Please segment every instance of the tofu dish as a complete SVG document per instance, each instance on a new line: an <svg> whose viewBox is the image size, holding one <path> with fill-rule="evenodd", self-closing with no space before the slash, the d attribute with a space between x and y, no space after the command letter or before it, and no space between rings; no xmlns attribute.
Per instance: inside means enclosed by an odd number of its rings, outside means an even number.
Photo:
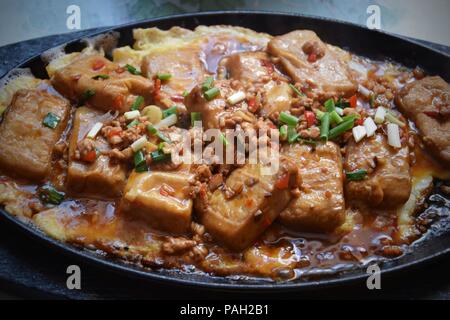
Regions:
<svg viewBox="0 0 450 320"><path fill-rule="evenodd" d="M82 51L67 53L58 49L43 55L48 76L39 80L27 69L13 70L0 84L0 206L11 215L34 226L54 239L150 270L166 269L236 278L259 278L282 281L332 274L361 267L369 261L394 259L410 252L413 243L424 237L433 219L420 215L437 181L443 194L450 194L450 85L438 75L428 74L418 66L411 69L392 61L378 61L357 55L323 41L312 30L298 30L275 36L233 26L199 26L194 30L175 27L168 30L153 28L133 30L134 43L123 47L111 45L116 39L110 35L90 41ZM254 138L257 143L270 144L274 137L278 138L279 165L272 173L264 173L265 164L250 161L222 163L215 158L192 162L175 162L173 155L186 140L207 150L203 135L210 128L224 133L214 140L235 158L234 144L224 135L226 130L266 130L268 134ZM246 155L251 154L250 139L241 141Z"/></svg>

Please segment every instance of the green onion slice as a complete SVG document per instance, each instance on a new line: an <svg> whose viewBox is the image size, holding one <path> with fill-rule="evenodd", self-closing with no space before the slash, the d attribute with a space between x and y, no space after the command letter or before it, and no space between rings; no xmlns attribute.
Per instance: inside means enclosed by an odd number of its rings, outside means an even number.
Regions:
<svg viewBox="0 0 450 320"><path fill-rule="evenodd" d="M281 112L279 116L279 121L280 121L290 126L296 126L299 120L298 118L286 112Z"/></svg>
<svg viewBox="0 0 450 320"><path fill-rule="evenodd" d="M53 186L47 185L40 188L39 187L38 194L40 199L43 204L47 204L58 205L64 200L65 194L62 192L57 191Z"/></svg>
<svg viewBox="0 0 450 320"><path fill-rule="evenodd" d="M335 104L333 99L328 99L324 104L325 109L329 112L331 112L335 110Z"/></svg>
<svg viewBox="0 0 450 320"><path fill-rule="evenodd" d="M345 132L353 128L354 124L354 118L349 118L351 119L346 120L340 124L329 131L328 137L329 139L333 139L339 136Z"/></svg>
<svg viewBox="0 0 450 320"><path fill-rule="evenodd" d="M346 172L346 179L349 181L359 181L364 179L367 175L367 171L363 169L359 169L352 172Z"/></svg>
<svg viewBox="0 0 450 320"><path fill-rule="evenodd" d="M135 168L143 163L145 163L145 158L144 154L142 150L140 150L134 154L134 162Z"/></svg>
<svg viewBox="0 0 450 320"><path fill-rule="evenodd" d="M134 119L134 120L130 122L127 126L127 128L131 128L139 124L139 120L138 119Z"/></svg>
<svg viewBox="0 0 450 320"><path fill-rule="evenodd" d="M126 63L125 67L128 71L129 72L134 75L141 75L141 72L137 70L134 66L127 64Z"/></svg>
<svg viewBox="0 0 450 320"><path fill-rule="evenodd" d="M162 111L162 116L163 118L167 118L169 116L173 114L177 114L177 106L173 106L169 108Z"/></svg>
<svg viewBox="0 0 450 320"><path fill-rule="evenodd" d="M212 88L213 82L214 81L213 77L209 76L211 77L207 77L203 83L201 89L202 87L202 91L205 92Z"/></svg>
<svg viewBox="0 0 450 320"><path fill-rule="evenodd" d="M322 118L321 120L320 133L320 137L322 140L326 140L328 139L330 124L330 115L329 113L325 113Z"/></svg>
<svg viewBox="0 0 450 320"><path fill-rule="evenodd" d="M345 101L341 98L339 98L335 105L335 106L340 108L343 109L350 107L350 103L346 101Z"/></svg>
<svg viewBox="0 0 450 320"><path fill-rule="evenodd" d="M289 85L294 92L299 96L304 96L304 94L297 89L293 84L289 84Z"/></svg>
<svg viewBox="0 0 450 320"><path fill-rule="evenodd" d="M224 137L223 133L220 133L219 136L220 141L222 142L224 146L228 146L229 143L225 136Z"/></svg>
<svg viewBox="0 0 450 320"><path fill-rule="evenodd" d="M191 126L194 127L196 121L201 121L202 117L202 116L201 112L191 112Z"/></svg>
<svg viewBox="0 0 450 320"><path fill-rule="evenodd" d="M170 154L166 154L161 151L163 150L158 150L160 151L155 151L151 153L152 160L153 162L157 162L164 161L170 159Z"/></svg>
<svg viewBox="0 0 450 320"><path fill-rule="evenodd" d="M100 75L93 76L92 79L96 80L101 79L109 79L110 77L109 75L103 74L98 74Z"/></svg>
<svg viewBox="0 0 450 320"><path fill-rule="evenodd" d="M161 81L166 81L170 79L173 76L169 73L157 73L156 75L158 79L163 80Z"/></svg>
<svg viewBox="0 0 450 320"><path fill-rule="evenodd" d="M49 112L45 117L42 122L44 126L49 127L47 128L55 129L60 121L61 120L60 117L55 114L51 112Z"/></svg>
<svg viewBox="0 0 450 320"><path fill-rule="evenodd" d="M160 132L158 129L151 125L148 125L147 128L150 134L155 135L160 139L165 142L170 143L172 143L170 139Z"/></svg>
<svg viewBox="0 0 450 320"><path fill-rule="evenodd" d="M80 104L83 104L97 93L95 91L94 89L89 89L87 90L83 93L81 98L80 100Z"/></svg>
<svg viewBox="0 0 450 320"><path fill-rule="evenodd" d="M295 127L290 126L289 125L287 129L288 143L290 143L291 144L297 141L300 136L300 135L295 129Z"/></svg>
<svg viewBox="0 0 450 320"><path fill-rule="evenodd" d="M318 120L319 118L320 122L322 118L325 113L326 112L324 112L320 110L316 110L316 116Z"/></svg>
<svg viewBox="0 0 450 320"><path fill-rule="evenodd" d="M339 124L343 122L344 121L340 115L338 114L336 110L335 110L331 112L330 113L330 120L334 123Z"/></svg>
<svg viewBox="0 0 450 320"><path fill-rule="evenodd" d="M219 95L220 91L219 89L214 87L210 89L205 92L204 93L204 97L209 101L213 99L217 96Z"/></svg>
<svg viewBox="0 0 450 320"><path fill-rule="evenodd" d="M131 110L139 110L141 105L144 103L144 97L140 96L138 96L135 100L132 106L131 105Z"/></svg>
<svg viewBox="0 0 450 320"><path fill-rule="evenodd" d="M285 139L288 137L288 127L286 125L282 125L279 129L280 134L280 138Z"/></svg>

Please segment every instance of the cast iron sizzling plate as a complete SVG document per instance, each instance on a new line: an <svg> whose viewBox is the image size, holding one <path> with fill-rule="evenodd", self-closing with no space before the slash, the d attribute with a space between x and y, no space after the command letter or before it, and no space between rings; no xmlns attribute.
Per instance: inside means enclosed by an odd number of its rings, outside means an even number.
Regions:
<svg viewBox="0 0 450 320"><path fill-rule="evenodd" d="M192 29L199 25L213 25L222 24L246 27L261 32L277 35L298 29L310 29L316 32L323 41L336 45L357 54L378 60L391 59L413 69L417 65L421 66L427 73L439 75L450 83L450 56L416 42L382 32L370 30L357 25L333 20L292 14L245 11L237 12L212 12L178 15L132 23L100 32L115 31L120 32L119 47L133 43L132 31L134 28L157 27L164 29L176 26ZM54 240L33 226L16 219L0 207L0 216L12 226L58 251L121 274L145 280L181 285L187 285L219 290L293 290L319 288L342 285L364 279L368 276L361 268L312 280L302 278L287 282L276 282L264 279L228 277L217 277L201 273L187 273L175 270L152 270L140 268L75 246ZM446 218L450 213L450 201L440 194L437 187L428 201L427 213L436 213L441 218L432 227L425 237L413 244L409 252L400 257L383 262L382 267L383 275L426 263L450 253L450 223ZM15 66L29 68L37 78L46 78L45 65L37 55ZM86 45L79 39L66 43L66 52L79 51Z"/></svg>

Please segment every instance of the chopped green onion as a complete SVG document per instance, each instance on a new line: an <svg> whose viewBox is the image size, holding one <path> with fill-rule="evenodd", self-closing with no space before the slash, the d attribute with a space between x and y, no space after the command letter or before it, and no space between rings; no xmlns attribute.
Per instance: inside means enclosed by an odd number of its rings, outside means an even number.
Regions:
<svg viewBox="0 0 450 320"><path fill-rule="evenodd" d="M405 123L401 121L397 118L389 111L387 111L385 115L385 119L390 122L399 125L400 127L404 127L406 125Z"/></svg>
<svg viewBox="0 0 450 320"><path fill-rule="evenodd" d="M229 143L225 136L224 137L223 133L220 133L219 135L219 139L220 139L224 146L227 146Z"/></svg>
<svg viewBox="0 0 450 320"><path fill-rule="evenodd" d="M159 138L164 141L164 142L171 143L171 140L159 131L158 129L151 125L148 125L147 128L150 134L155 135Z"/></svg>
<svg viewBox="0 0 450 320"><path fill-rule="evenodd" d="M348 115L341 118L345 121L344 122L348 120L355 120L360 118L360 114L352 114Z"/></svg>
<svg viewBox="0 0 450 320"><path fill-rule="evenodd" d="M140 173L142 172L146 172L148 171L148 167L145 161L144 163L140 164L140 165L135 167L135 171Z"/></svg>
<svg viewBox="0 0 450 320"><path fill-rule="evenodd" d="M377 108L374 119L375 123L380 124L382 124L384 122L386 114L386 110L385 108L380 106L380 107Z"/></svg>
<svg viewBox="0 0 450 320"><path fill-rule="evenodd" d="M134 120L130 122L127 126L127 128L131 128L139 124L139 120L138 119L134 119Z"/></svg>
<svg viewBox="0 0 450 320"><path fill-rule="evenodd" d="M157 162L158 162L170 159L170 154L166 154L161 151L155 151L151 153L152 161Z"/></svg>
<svg viewBox="0 0 450 320"><path fill-rule="evenodd" d="M83 93L81 98L79 102L81 103L79 104L83 104L97 93L95 91L94 89L89 89L87 90Z"/></svg>
<svg viewBox="0 0 450 320"><path fill-rule="evenodd" d="M344 109L350 107L350 103L346 101L345 101L341 98L340 97L336 103L335 102L335 107L337 108Z"/></svg>
<svg viewBox="0 0 450 320"><path fill-rule="evenodd" d="M288 126L287 133L288 139L288 143L292 144L292 143L296 142L300 135L295 129L295 127Z"/></svg>
<svg viewBox="0 0 450 320"><path fill-rule="evenodd" d="M364 126L360 125L359 125L352 128L352 132L355 142L357 143L363 139L367 134L367 132Z"/></svg>
<svg viewBox="0 0 450 320"><path fill-rule="evenodd" d="M94 139L102 128L104 123L98 122L94 124L94 125L90 130L86 136L87 138Z"/></svg>
<svg viewBox="0 0 450 320"><path fill-rule="evenodd" d="M157 73L157 78L163 81L165 81L169 80L172 76L171 74L167 73Z"/></svg>
<svg viewBox="0 0 450 320"><path fill-rule="evenodd" d="M143 163L145 163L145 158L144 154L142 150L138 150L134 155L134 163L135 167L137 167Z"/></svg>
<svg viewBox="0 0 450 320"><path fill-rule="evenodd" d="M327 141L329 132L330 124L330 115L329 113L325 113L322 118L321 120L320 133L320 138Z"/></svg>
<svg viewBox="0 0 450 320"><path fill-rule="evenodd" d="M316 110L316 116L318 120L319 118L320 122L322 118L325 113L326 112L324 112L320 110Z"/></svg>
<svg viewBox="0 0 450 320"><path fill-rule="evenodd" d="M132 110L134 111L129 111L124 113L124 116L126 120L132 120L136 119L140 117L140 112L137 110Z"/></svg>
<svg viewBox="0 0 450 320"><path fill-rule="evenodd" d="M173 114L177 114L177 106L173 106L169 108L162 111L162 117L163 119L168 117L169 116Z"/></svg>
<svg viewBox="0 0 450 320"><path fill-rule="evenodd" d="M129 72L134 75L141 75L141 72L137 70L134 66L127 64L126 63L125 67L128 71Z"/></svg>
<svg viewBox="0 0 450 320"><path fill-rule="evenodd" d="M330 120L334 123L339 124L343 122L344 121L340 115L336 112L336 110L335 110L331 112L330 113Z"/></svg>
<svg viewBox="0 0 450 320"><path fill-rule="evenodd" d="M213 99L218 95L219 95L220 91L218 88L212 88L204 92L204 97L209 101Z"/></svg>
<svg viewBox="0 0 450 320"><path fill-rule="evenodd" d="M142 136L131 144L131 148L134 152L138 152L140 150L145 147L148 141L146 135L144 135Z"/></svg>
<svg viewBox="0 0 450 320"><path fill-rule="evenodd" d="M343 116L344 114L344 112L342 108L338 107L336 107L335 110L338 114L338 115Z"/></svg>
<svg viewBox="0 0 450 320"><path fill-rule="evenodd" d="M244 92L240 91L239 91L227 98L227 102L232 105L236 104L244 100L245 100L246 96Z"/></svg>
<svg viewBox="0 0 450 320"><path fill-rule="evenodd" d="M369 103L371 107L374 107L374 103L376 98L375 94L370 94Z"/></svg>
<svg viewBox="0 0 450 320"><path fill-rule="evenodd" d="M335 110L335 104L333 99L328 99L324 104L325 109L329 112L331 112Z"/></svg>
<svg viewBox="0 0 450 320"><path fill-rule="evenodd" d="M283 140L287 139L288 135L288 127L286 125L282 125L279 129L280 134L280 138Z"/></svg>
<svg viewBox="0 0 450 320"><path fill-rule="evenodd" d="M103 74L98 74L100 75L93 76L92 79L96 80L101 79L109 79L110 77L109 75Z"/></svg>
<svg viewBox="0 0 450 320"><path fill-rule="evenodd" d="M140 96L138 96L135 100L132 106L131 105L131 110L139 110L140 106L144 103L144 97Z"/></svg>
<svg viewBox="0 0 450 320"><path fill-rule="evenodd" d="M182 94L183 97L186 97L189 93L189 91L188 90L184 90Z"/></svg>
<svg viewBox="0 0 450 320"><path fill-rule="evenodd" d="M39 188L38 193L40 199L42 203L47 204L58 205L64 200L65 194L62 192L57 191L53 186L46 185Z"/></svg>
<svg viewBox="0 0 450 320"><path fill-rule="evenodd" d="M155 128L159 129L165 127L169 127L176 124L177 122L177 115L175 114L171 114L154 125Z"/></svg>
<svg viewBox="0 0 450 320"><path fill-rule="evenodd" d="M289 84L289 85L294 92L299 96L304 96L304 94L297 89L293 84Z"/></svg>
<svg viewBox="0 0 450 320"><path fill-rule="evenodd" d="M43 120L43 125L49 128L54 129L56 128L61 119L58 116L51 112L49 112Z"/></svg>
<svg viewBox="0 0 450 320"><path fill-rule="evenodd" d="M393 147L396 148L401 148L401 144L400 135L399 125L398 125L394 123L388 123L387 126L388 144Z"/></svg>
<svg viewBox="0 0 450 320"><path fill-rule="evenodd" d="M349 181L359 181L364 179L367 175L367 171L363 169L359 169L352 172L346 172L346 179Z"/></svg>
<svg viewBox="0 0 450 320"><path fill-rule="evenodd" d="M164 147L164 142L160 142L158 145L158 149L156 150L161 151L162 151Z"/></svg>
<svg viewBox="0 0 450 320"><path fill-rule="evenodd" d="M202 87L202 91L205 92L212 88L213 81L214 81L213 77L209 76L211 77L207 77L203 83L201 89Z"/></svg>
<svg viewBox="0 0 450 320"><path fill-rule="evenodd" d="M296 126L299 120L298 118L286 112L281 112L279 116L279 121L280 121L290 126Z"/></svg>
<svg viewBox="0 0 450 320"><path fill-rule="evenodd" d="M328 135L328 139L333 139L339 136L345 132L353 128L354 124L354 118L349 118L351 119L346 120L337 126L330 130Z"/></svg>
<svg viewBox="0 0 450 320"><path fill-rule="evenodd" d="M201 121L202 116L201 112L191 112L191 126L194 127L196 121Z"/></svg>

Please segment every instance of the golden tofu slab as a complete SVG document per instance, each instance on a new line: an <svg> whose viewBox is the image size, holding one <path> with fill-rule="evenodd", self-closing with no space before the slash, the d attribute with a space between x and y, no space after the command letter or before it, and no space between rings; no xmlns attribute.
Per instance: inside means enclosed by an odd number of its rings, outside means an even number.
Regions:
<svg viewBox="0 0 450 320"><path fill-rule="evenodd" d="M345 206L343 186L343 181L342 160L339 146L332 142L317 145L315 148L309 145L294 144L287 146L283 151L284 154L294 160L298 168L302 181L300 188L300 196L291 202L287 208L280 215L279 220L285 225L290 228L298 230L317 231L331 231L343 223L345 218Z"/></svg>
<svg viewBox="0 0 450 320"><path fill-rule="evenodd" d="M179 234L187 232L190 228L192 208L192 201L189 196L189 176L187 173L175 172L163 172L153 171L151 172L138 173L133 172L129 178L127 183L121 205L121 211L126 214L142 220L146 222L155 229Z"/></svg>
<svg viewBox="0 0 450 320"><path fill-rule="evenodd" d="M359 181L346 181L346 195L348 199L355 202L364 203L372 207L395 208L405 203L409 199L412 184L411 183L409 147L405 142L399 149L389 146L387 139L383 134L377 134L356 144L352 138L347 147L344 169L348 172L362 169L368 171L367 179Z"/></svg>
<svg viewBox="0 0 450 320"><path fill-rule="evenodd" d="M281 64L288 75L296 82L308 82L313 88L317 88L321 93L327 96L334 96L351 95L356 91L357 87L348 69L347 63L351 56L343 50L324 43L313 31L307 30L297 30L280 36L275 37L269 42L268 47L269 53L280 59ZM320 57L314 62L309 61L308 52L306 48L308 45L313 46L319 46L323 53L323 57Z"/></svg>
<svg viewBox="0 0 450 320"><path fill-rule="evenodd" d="M77 59L64 68L56 71L51 79L53 86L62 94L66 97L74 101L81 101L87 105L102 110L117 110L120 112L125 112L129 110L138 96L143 96L146 104L152 103L153 85L153 81L138 75L131 74L126 68L123 68L100 55L85 55ZM90 91L90 95L86 94Z"/></svg>
<svg viewBox="0 0 450 320"><path fill-rule="evenodd" d="M73 129L69 145L69 165L67 177L67 187L70 192L87 196L99 198L111 198L120 196L125 185L126 173L126 169L123 164L111 163L110 158L106 155L100 154L94 163L90 163L78 160L74 158L78 142L85 138L86 135L95 123L98 122L103 113L86 107L81 107L77 109L73 125ZM97 137L95 141L96 147L99 151L108 151L110 148L108 142L102 137Z"/></svg>
<svg viewBox="0 0 450 320"><path fill-rule="evenodd" d="M6 112L3 120L0 125L0 167L5 172L33 180L39 181L44 179L50 171L53 148L56 143L60 138L66 126L70 107L69 101L61 97L56 96L45 90L32 89L32 90L25 89L18 91L15 95L9 108ZM43 121L50 112L55 115L60 119L55 128L50 128L44 125Z"/></svg>
<svg viewBox="0 0 450 320"><path fill-rule="evenodd" d="M227 188L234 189L242 185L242 191L238 194L228 199L225 191L219 188L212 193L205 202L205 206L198 206L202 209L201 221L207 230L218 240L235 250L241 250L251 245L278 216L291 199L290 187L283 189L278 189L275 185L277 181L279 173L271 175L263 175L261 164L248 164L233 171L226 181Z"/></svg>

